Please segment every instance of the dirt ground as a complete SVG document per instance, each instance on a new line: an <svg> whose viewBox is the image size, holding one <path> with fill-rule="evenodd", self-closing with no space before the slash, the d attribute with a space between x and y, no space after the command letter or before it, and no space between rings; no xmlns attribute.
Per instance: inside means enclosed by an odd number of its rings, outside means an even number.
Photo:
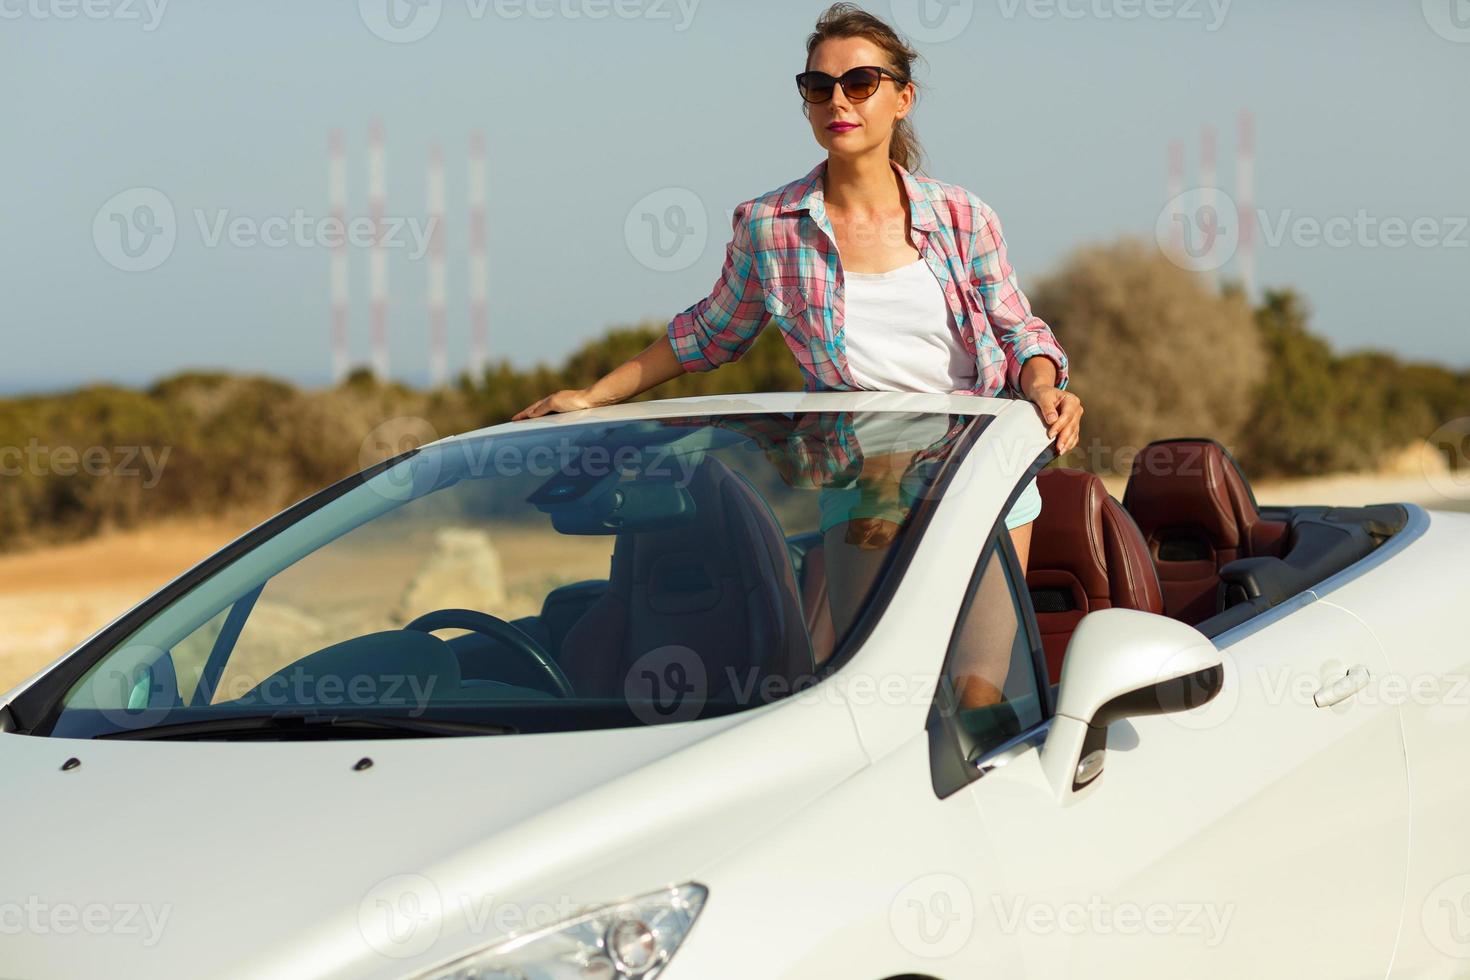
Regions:
<svg viewBox="0 0 1470 980"><path fill-rule="evenodd" d="M244 518L232 520L171 522L143 529L105 534L83 542L0 556L0 691L9 688L64 654L132 606L257 523Z"/></svg>
<svg viewBox="0 0 1470 980"><path fill-rule="evenodd" d="M172 522L134 530L104 534L85 541L0 556L0 694L53 662L143 599L256 525L265 515L225 520ZM430 545L412 553L363 547L328 551L280 575L282 585L268 598L296 626L331 627L332 619L345 619L362 628L390 628L400 619L435 608L464 604L444 599L454 584L441 578L464 574L467 568L452 559L438 581L415 583L413 577ZM555 586L584 578L606 577L610 539L574 537L501 528L494 536L496 586L503 594L495 610L507 618L535 612L540 604L529 602ZM381 609L386 621L375 626L361 622L363 607ZM286 609L280 601L285 591L296 593ZM416 599L408 589L416 583L424 594ZM398 608L406 602L425 608Z"/></svg>
<svg viewBox="0 0 1470 980"><path fill-rule="evenodd" d="M173 522L142 529L106 534L87 541L0 557L0 693L56 660L126 610L257 523L259 516L226 520ZM1260 503L1348 505L1392 501L1411 501L1433 509L1470 511L1470 483L1457 486L1416 474L1391 476L1342 476L1283 482L1263 482L1254 487ZM507 537L496 539L509 586L535 578L591 575L605 567L606 555L547 552L545 538L538 535L535 542ZM1121 498L1125 481L1108 479L1109 491Z"/></svg>

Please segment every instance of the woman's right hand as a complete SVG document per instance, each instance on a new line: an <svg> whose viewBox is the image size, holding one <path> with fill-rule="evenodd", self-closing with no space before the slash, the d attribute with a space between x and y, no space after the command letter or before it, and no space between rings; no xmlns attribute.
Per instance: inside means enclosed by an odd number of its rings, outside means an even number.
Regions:
<svg viewBox="0 0 1470 980"><path fill-rule="evenodd" d="M586 389L563 389L540 399L522 410L512 417L512 421L536 418L547 414L569 412L595 407L596 403L591 398Z"/></svg>

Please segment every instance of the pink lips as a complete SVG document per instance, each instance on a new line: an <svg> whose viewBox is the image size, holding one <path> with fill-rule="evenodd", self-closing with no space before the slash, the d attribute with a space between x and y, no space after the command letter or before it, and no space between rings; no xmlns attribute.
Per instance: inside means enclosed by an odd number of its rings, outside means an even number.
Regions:
<svg viewBox="0 0 1470 980"><path fill-rule="evenodd" d="M836 122L828 125L829 131L836 132L846 132L858 128L857 124L851 123Z"/></svg>

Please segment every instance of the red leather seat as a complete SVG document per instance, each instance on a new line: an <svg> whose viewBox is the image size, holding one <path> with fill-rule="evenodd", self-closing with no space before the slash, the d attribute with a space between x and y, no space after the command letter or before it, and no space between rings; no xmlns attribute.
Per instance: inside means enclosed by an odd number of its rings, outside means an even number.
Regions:
<svg viewBox="0 0 1470 980"><path fill-rule="evenodd" d="M1203 439L1180 439L1152 442L1135 456L1123 503L1143 533L1163 587L1166 615L1194 625L1218 612L1219 568L1241 557L1279 556L1287 529L1287 523L1262 519L1253 494L1234 460L1218 441Z"/></svg>
<svg viewBox="0 0 1470 980"><path fill-rule="evenodd" d="M1067 645L1080 620L1090 612L1107 608L1125 608L1163 614L1165 599L1144 538L1126 511L1108 493L1100 478L1081 469L1047 468L1036 479L1044 504L1033 529L1026 577L1041 634L1051 682L1058 681Z"/></svg>

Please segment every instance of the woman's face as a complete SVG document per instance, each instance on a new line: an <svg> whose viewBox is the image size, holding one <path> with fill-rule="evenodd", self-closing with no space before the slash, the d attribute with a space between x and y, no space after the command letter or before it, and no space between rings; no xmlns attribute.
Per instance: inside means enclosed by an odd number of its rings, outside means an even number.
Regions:
<svg viewBox="0 0 1470 980"><path fill-rule="evenodd" d="M836 86L829 101L819 104L804 103L815 139L832 156L857 157L874 151L886 158L895 122L908 114L914 101L913 84L901 86L885 75L875 94L860 102L851 101L841 85ZM895 70L883 51L865 37L827 39L814 48L806 70L822 71L836 78L856 66L877 66ZM851 128L831 128L839 124L848 124Z"/></svg>

